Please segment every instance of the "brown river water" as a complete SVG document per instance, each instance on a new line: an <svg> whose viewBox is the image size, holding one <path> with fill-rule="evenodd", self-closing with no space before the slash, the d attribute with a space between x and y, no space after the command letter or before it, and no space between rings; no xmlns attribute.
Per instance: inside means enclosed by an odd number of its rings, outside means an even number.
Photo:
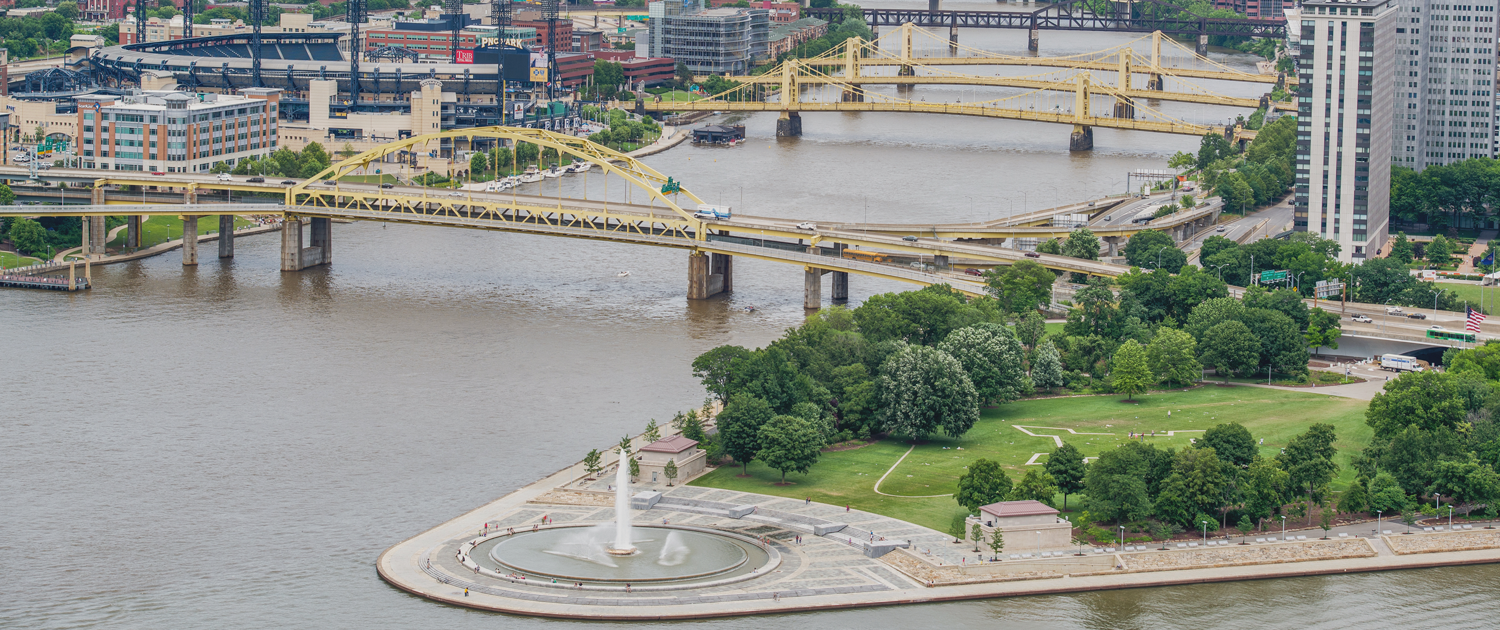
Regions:
<svg viewBox="0 0 1500 630"><path fill-rule="evenodd" d="M8 290L0 294L0 364L5 384L0 432L0 628L561 627L581 624L509 617L439 605L404 594L378 580L372 562L384 548L578 460L584 453L703 400L688 364L695 355L720 344L762 345L802 318L800 269L750 260L737 264L733 295L687 304L685 254L678 251L510 234L359 224L334 226L335 264L297 274L278 273L276 236L244 238L231 262L217 260L208 246L197 269L182 269L177 254L96 270L94 291L72 295ZM750 213L837 221L974 220L1119 192L1129 168L1164 168L1168 154L1197 147L1196 138L1098 131L1092 153L1069 155L1066 127L994 120L885 114L805 115L805 137L777 142L771 114L748 117L750 143L730 150L683 146L648 160L706 198ZM1110 592L683 623L706 627L907 629L920 627L1113 628L1302 627L1492 627L1500 568L1480 567ZM1121 35L1042 33L1043 54L1086 52L1132 39ZM963 31L963 43L1009 52L1024 52L1024 32ZM853 277L853 301L908 285ZM1205 120L1228 116L1223 108L1177 107L1174 115ZM922 87L917 98L954 100L959 91ZM1249 57L1220 55L1236 67L1250 67ZM1221 86L1226 93L1254 95L1255 88Z"/></svg>

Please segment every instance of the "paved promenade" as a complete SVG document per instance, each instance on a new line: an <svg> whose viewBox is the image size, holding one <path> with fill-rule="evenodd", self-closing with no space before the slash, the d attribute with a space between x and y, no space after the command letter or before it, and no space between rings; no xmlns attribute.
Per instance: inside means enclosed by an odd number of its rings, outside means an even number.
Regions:
<svg viewBox="0 0 1500 630"><path fill-rule="evenodd" d="M381 578L403 590L438 601L492 611L561 618L606 619L660 619L699 618L1183 584L1500 562L1500 530L1475 529L1403 535L1401 525L1387 522L1377 536L1369 523L1336 529L1329 540L1317 540L1321 530L1288 533L1288 540L1262 533L1258 542L1238 546L1238 537L1213 544L1171 543L1164 552L1157 544L1138 547L1087 549L1081 557L1068 550L1032 550L1015 540L1002 562L978 564L971 543L956 544L945 534L891 518L837 506L718 489L687 486L669 487L654 508L633 510L634 522L712 529L767 540L775 559L743 579L708 585L634 590L606 585L573 586L510 578L482 553L485 542L504 537L511 527L522 537L546 518L553 526L613 521L613 497L594 488L580 463L389 548L376 562ZM615 463L605 461L606 470L595 478L608 478Z"/></svg>

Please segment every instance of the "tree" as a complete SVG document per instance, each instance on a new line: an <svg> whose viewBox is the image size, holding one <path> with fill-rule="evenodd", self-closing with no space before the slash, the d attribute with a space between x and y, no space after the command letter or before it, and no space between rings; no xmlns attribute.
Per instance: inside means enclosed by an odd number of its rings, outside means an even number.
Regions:
<svg viewBox="0 0 1500 630"><path fill-rule="evenodd" d="M1434 464L1434 480L1428 487L1428 492L1437 493L1455 503L1490 503L1500 497L1500 478L1490 464L1479 461L1474 453L1469 453L1467 459L1440 461Z"/></svg>
<svg viewBox="0 0 1500 630"><path fill-rule="evenodd" d="M1049 339L1041 342L1037 348L1030 375L1035 386L1048 390L1064 385L1062 366L1058 350L1050 339Z"/></svg>
<svg viewBox="0 0 1500 630"><path fill-rule="evenodd" d="M1200 143L1200 148L1196 156L1196 166L1200 169L1206 168L1209 164L1234 155L1236 152L1234 147L1221 134L1210 132L1204 135Z"/></svg>
<svg viewBox="0 0 1500 630"><path fill-rule="evenodd" d="M66 2L64 3L59 3L54 12L67 20L76 20L80 16L76 2Z"/></svg>
<svg viewBox="0 0 1500 630"><path fill-rule="evenodd" d="M676 65L675 70L674 77L679 87L685 89L691 86L695 77L692 72L684 62L679 61Z"/></svg>
<svg viewBox="0 0 1500 630"><path fill-rule="evenodd" d="M770 406L762 399L746 395L739 395L732 399L717 416L718 439L722 444L723 452L742 465L742 474L748 475L748 463L754 459L761 449L760 429L775 416Z"/></svg>
<svg viewBox="0 0 1500 630"><path fill-rule="evenodd" d="M974 541L974 551L977 552L980 550L980 546L985 540L984 532L980 523L976 522L972 524L969 537Z"/></svg>
<svg viewBox="0 0 1500 630"><path fill-rule="evenodd" d="M769 467L782 473L781 483L786 484L786 472L793 471L805 474L818 459L823 442L822 437L816 426L807 420L796 416L778 415L761 427L758 434L761 447L756 456Z"/></svg>
<svg viewBox="0 0 1500 630"><path fill-rule="evenodd" d="M1393 259L1403 264L1410 264L1414 259L1414 249L1412 244L1408 239L1404 232L1398 232L1396 236L1392 241L1392 246L1389 258Z"/></svg>
<svg viewBox="0 0 1500 630"><path fill-rule="evenodd" d="M1307 431L1292 438L1285 449L1276 458L1281 468L1288 472L1290 486L1305 491L1311 501L1317 502L1339 467L1333 460L1337 451L1334 445L1336 434L1331 424L1315 423Z"/></svg>
<svg viewBox="0 0 1500 630"><path fill-rule="evenodd" d="M1247 326L1237 321L1229 321L1217 325L1207 331L1202 339L1200 361L1205 365L1211 366L1223 377L1226 384L1231 373L1245 373L1254 368L1258 361L1260 344Z"/></svg>
<svg viewBox="0 0 1500 630"><path fill-rule="evenodd" d="M1004 311L1012 313L1034 312L1040 307L1050 305L1053 285L1057 277L1049 270L1037 263L1029 260L1020 260L1007 267L997 267L986 271L983 276L988 288L989 294L997 300Z"/></svg>
<svg viewBox="0 0 1500 630"><path fill-rule="evenodd" d="M1243 317L1244 307L1241 302L1233 298L1225 297L1207 300L1193 307L1188 315L1184 329L1198 341L1199 351L1203 350L1202 345L1207 331L1217 325L1228 321L1239 320Z"/></svg>
<svg viewBox="0 0 1500 630"><path fill-rule="evenodd" d="M1240 485L1244 500L1244 511L1259 520L1266 518L1285 503L1289 481L1289 475L1272 460L1256 457L1245 472Z"/></svg>
<svg viewBox="0 0 1500 630"><path fill-rule="evenodd" d="M1212 448L1217 454L1220 460L1236 468L1247 468L1258 455L1256 442L1248 430L1238 423L1224 423L1207 430L1202 438L1192 445L1197 448Z"/></svg>
<svg viewBox="0 0 1500 630"><path fill-rule="evenodd" d="M1072 231L1062 245L1062 254L1071 257L1092 260L1099 260L1100 244L1099 240L1092 231L1085 227L1080 227Z"/></svg>
<svg viewBox="0 0 1500 630"><path fill-rule="evenodd" d="M1145 392L1155 379L1147 363L1146 351L1132 338L1121 345L1115 355L1110 376L1115 391L1127 394L1127 400L1132 399L1134 394Z"/></svg>
<svg viewBox="0 0 1500 630"><path fill-rule="evenodd" d="M992 558L998 558L1001 552L1005 548L1005 543L1002 531L997 526L989 536L988 545L993 554Z"/></svg>
<svg viewBox="0 0 1500 630"><path fill-rule="evenodd" d="M663 467L663 475L667 478L669 487L673 485L678 475L679 471L674 459L670 459ZM783 470L783 482L784 480L784 472Z"/></svg>
<svg viewBox="0 0 1500 630"><path fill-rule="evenodd" d="M483 152L476 152L471 156L469 167L469 178L471 182L476 175L481 175L489 170L488 160Z"/></svg>
<svg viewBox="0 0 1500 630"><path fill-rule="evenodd" d="M1325 508L1320 509L1319 527L1325 531L1323 539L1328 539L1327 533L1332 527L1333 512Z"/></svg>
<svg viewBox="0 0 1500 630"><path fill-rule="evenodd" d="M750 355L750 351L740 346L723 345L712 349L695 358L692 363L693 375L701 380L706 390L721 402L727 402L730 397L731 369L734 363Z"/></svg>
<svg viewBox="0 0 1500 630"><path fill-rule="evenodd" d="M1359 478L1344 492L1340 495L1337 508L1342 513L1356 513L1365 512L1369 505L1369 497L1366 489L1367 483L1364 478Z"/></svg>
<svg viewBox="0 0 1500 630"><path fill-rule="evenodd" d="M1142 520L1150 516L1152 501L1149 482L1153 477L1155 448L1135 442L1128 442L1122 446L1101 452L1099 458L1087 467L1084 481L1089 511L1103 520L1112 520L1117 522Z"/></svg>
<svg viewBox="0 0 1500 630"><path fill-rule="evenodd" d="M1020 344L1009 330L993 324L965 327L952 332L938 345L938 349L955 358L967 374L980 400L986 402L1007 402L1020 398L1019 386L1023 376L1023 352Z"/></svg>
<svg viewBox="0 0 1500 630"><path fill-rule="evenodd" d="M951 437L961 437L979 419L978 394L961 364L950 355L937 349L913 345L904 345L882 364L878 385L878 396L886 415L886 429L918 440L939 431Z"/></svg>
<svg viewBox="0 0 1500 630"><path fill-rule="evenodd" d="M1437 265L1442 265L1447 263L1451 257L1452 247L1450 241L1441 235L1437 235L1433 239L1425 248L1425 257L1428 262Z"/></svg>
<svg viewBox="0 0 1500 630"><path fill-rule="evenodd" d="M1226 211L1242 214L1255 207L1256 201L1254 190L1243 174L1236 172L1225 174L1220 180L1215 188L1221 199Z"/></svg>
<svg viewBox="0 0 1500 630"><path fill-rule="evenodd" d="M47 254L47 230L34 220L23 217L17 217L12 221L7 235L17 250L25 254L35 256L43 256Z"/></svg>
<svg viewBox="0 0 1500 630"><path fill-rule="evenodd" d="M1248 515L1242 515L1240 519L1236 524L1236 529L1242 534L1242 545L1244 542L1244 538L1248 536L1254 529L1254 525L1251 521Z"/></svg>
<svg viewBox="0 0 1500 630"><path fill-rule="evenodd" d="M958 479L957 490L954 495L956 501L972 513L977 513L982 506L1001 501L1011 492L1012 482L996 462L981 458L971 463L964 474Z"/></svg>
<svg viewBox="0 0 1500 630"><path fill-rule="evenodd" d="M1326 347L1333 349L1338 349L1338 339L1342 336L1341 323L1338 314L1327 312L1320 308L1316 308L1311 311L1305 338L1308 346L1319 349Z"/></svg>
<svg viewBox="0 0 1500 630"><path fill-rule="evenodd" d="M1058 490L1063 493L1063 511L1067 511L1067 503L1068 495L1080 492L1083 488L1083 481L1086 470L1084 459L1080 451L1070 443L1065 442L1060 446L1056 447L1044 465L1045 472L1053 478Z"/></svg>
<svg viewBox="0 0 1500 630"><path fill-rule="evenodd" d="M1155 510L1157 517L1189 526L1197 514L1217 512L1224 502L1224 490L1228 483L1220 460L1212 448L1189 448L1178 452L1174 458L1171 474L1162 482L1161 490L1156 500Z"/></svg>
<svg viewBox="0 0 1500 630"><path fill-rule="evenodd" d="M1146 349L1147 364L1156 381L1171 385L1189 385L1202 379L1202 367L1197 358L1197 345L1192 336L1183 331L1164 327L1159 328Z"/></svg>
<svg viewBox="0 0 1500 630"><path fill-rule="evenodd" d="M1405 509L1409 503L1407 495L1395 478L1389 473L1382 472L1369 482L1369 510L1378 511L1388 514L1392 514Z"/></svg>
<svg viewBox="0 0 1500 630"><path fill-rule="evenodd" d="M1015 333L1021 343L1028 349L1034 350L1039 342L1045 334L1045 322L1041 315L1035 310L1028 310L1016 320ZM0 191L1 196L4 191Z"/></svg>
<svg viewBox="0 0 1500 630"><path fill-rule="evenodd" d="M1052 506L1058 491L1058 487L1055 480L1046 471L1029 468L1020 481L1016 483L1006 497L1008 501L1034 500Z"/></svg>
<svg viewBox="0 0 1500 630"><path fill-rule="evenodd" d="M647 444L653 443L661 439L661 432L655 420L651 419L648 423L646 429L643 433L643 438Z"/></svg>
<svg viewBox="0 0 1500 630"><path fill-rule="evenodd" d="M600 463L602 455L597 449L592 449L583 460L587 474L591 476L596 474L601 471Z"/></svg>
<svg viewBox="0 0 1500 630"><path fill-rule="evenodd" d="M1469 375L1425 371L1407 373L1385 383L1382 391L1374 395L1366 411L1366 424L1372 428L1376 439L1390 439L1411 425L1429 431L1441 428L1452 429L1465 419L1469 411L1479 407L1471 396L1464 395L1460 386L1474 377Z"/></svg>
<svg viewBox="0 0 1500 630"><path fill-rule="evenodd" d="M15 194L9 186L5 184L0 184L0 205L13 205L15 201Z"/></svg>
<svg viewBox="0 0 1500 630"><path fill-rule="evenodd" d="M854 318L860 332L870 341L902 340L910 343L930 346L945 338L953 329L967 325L961 317L969 307L965 304L963 295L947 285L932 285L922 289L899 293L889 293L872 296L854 311Z"/></svg>
<svg viewBox="0 0 1500 630"><path fill-rule="evenodd" d="M1167 257L1171 250L1176 250L1175 243L1170 235L1164 232L1148 228L1139 231L1129 239L1124 251L1128 264L1145 269L1157 269L1158 254L1160 251L1162 267L1174 273L1182 264L1172 267Z"/></svg>

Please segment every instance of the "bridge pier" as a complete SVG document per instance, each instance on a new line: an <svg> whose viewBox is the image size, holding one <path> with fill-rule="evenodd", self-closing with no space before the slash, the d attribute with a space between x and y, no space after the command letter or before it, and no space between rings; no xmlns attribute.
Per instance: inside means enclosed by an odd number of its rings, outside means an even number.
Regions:
<svg viewBox="0 0 1500 630"><path fill-rule="evenodd" d="M804 283L804 305L805 309L814 310L820 309L822 304L821 295L821 280L824 270L811 267L805 267L804 274L805 278Z"/></svg>
<svg viewBox="0 0 1500 630"><path fill-rule="evenodd" d="M1070 138L1070 151L1086 151L1093 149L1092 128L1086 125L1074 125L1073 131Z"/></svg>
<svg viewBox="0 0 1500 630"><path fill-rule="evenodd" d="M187 266L196 266L198 262L198 254L197 250L198 240L198 215L182 215L182 265Z"/></svg>
<svg viewBox="0 0 1500 630"><path fill-rule="evenodd" d="M1132 100L1127 98L1118 98L1114 104L1113 111L1114 118L1135 119L1135 114L1134 105Z"/></svg>
<svg viewBox="0 0 1500 630"><path fill-rule="evenodd" d="M707 299L728 289L730 265L730 256L693 251L689 255L689 276L688 299L693 300ZM722 269L724 273L714 273L716 265Z"/></svg>
<svg viewBox="0 0 1500 630"><path fill-rule="evenodd" d="M904 77L908 77L915 76L915 71L912 65L902 65L898 67L898 76Z"/></svg>
<svg viewBox="0 0 1500 630"><path fill-rule="evenodd" d="M1039 52L1039 29L1033 24L1029 30L1028 39L1028 50L1031 52Z"/></svg>
<svg viewBox="0 0 1500 630"><path fill-rule="evenodd" d="M1205 56L1208 51L1208 45L1209 37L1205 34L1200 34L1198 37L1197 44L1195 48L1196 55Z"/></svg>
<svg viewBox="0 0 1500 630"><path fill-rule="evenodd" d="M831 272L832 279L831 294L831 302L836 303L845 303L849 300L848 293L848 280L849 276L848 272L836 272Z"/></svg>
<svg viewBox="0 0 1500 630"><path fill-rule="evenodd" d="M732 292L732 255L713 253L709 255L711 279L714 275L721 277L720 283L722 292Z"/></svg>
<svg viewBox="0 0 1500 630"><path fill-rule="evenodd" d="M142 219L142 215L128 215L126 218L126 239L125 244L126 248L133 251L140 248L141 225Z"/></svg>
<svg viewBox="0 0 1500 630"><path fill-rule="evenodd" d="M86 216L81 218L81 239L82 253L86 259L102 257L105 253L105 245L107 241L106 216Z"/></svg>
<svg viewBox="0 0 1500 630"><path fill-rule="evenodd" d="M1160 74L1149 74L1146 83L1145 89L1160 91L1164 89L1164 77Z"/></svg>
<svg viewBox="0 0 1500 630"><path fill-rule="evenodd" d="M234 255L234 215L219 215L219 236L218 241L219 251L218 258L232 258Z"/></svg>
<svg viewBox="0 0 1500 630"><path fill-rule="evenodd" d="M928 0L929 11L941 11L940 0Z"/></svg>
<svg viewBox="0 0 1500 630"><path fill-rule="evenodd" d="M949 50L950 56L958 56L958 28L956 22L950 24L948 42L949 40ZM937 0L933 0L935 4Z"/></svg>
<svg viewBox="0 0 1500 630"><path fill-rule="evenodd" d="M865 92L861 86L856 85L841 91L841 102L865 102Z"/></svg>
<svg viewBox="0 0 1500 630"><path fill-rule="evenodd" d="M795 111L783 111L777 122L776 133L777 137L797 137L802 135L802 123L800 117L800 113Z"/></svg>
<svg viewBox="0 0 1500 630"><path fill-rule="evenodd" d="M950 261L948 255L934 255L934 266L940 270L950 268Z"/></svg>
<svg viewBox="0 0 1500 630"><path fill-rule="evenodd" d="M282 263L281 268L282 272L298 271L312 266L331 263L331 227L330 220L326 218L312 218L306 219L311 228L310 247L302 247L303 220L289 217L282 223Z"/></svg>

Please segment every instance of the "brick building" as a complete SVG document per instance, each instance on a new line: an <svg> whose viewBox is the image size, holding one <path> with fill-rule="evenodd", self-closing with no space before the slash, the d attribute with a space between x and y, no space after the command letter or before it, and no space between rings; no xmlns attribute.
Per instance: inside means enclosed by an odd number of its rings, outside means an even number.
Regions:
<svg viewBox="0 0 1500 630"><path fill-rule="evenodd" d="M78 97L79 154L85 167L106 170L190 173L209 171L215 163L235 164L242 159L267 156L277 149L277 110L280 90L272 88L244 88L243 96L167 91L150 91L130 96L86 95Z"/></svg>

